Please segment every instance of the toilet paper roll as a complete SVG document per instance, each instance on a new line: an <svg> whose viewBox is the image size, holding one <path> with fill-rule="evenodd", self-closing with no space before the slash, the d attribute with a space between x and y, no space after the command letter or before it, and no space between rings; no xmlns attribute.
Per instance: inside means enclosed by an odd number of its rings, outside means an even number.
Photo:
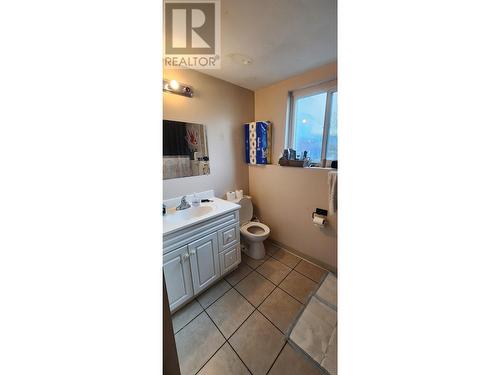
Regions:
<svg viewBox="0 0 500 375"><path fill-rule="evenodd" d="M233 190L232 192L227 192L226 195L226 199L230 201L234 201L236 198L236 194Z"/></svg>
<svg viewBox="0 0 500 375"><path fill-rule="evenodd" d="M326 221L326 219L322 217L314 215L313 222L315 225L323 227L325 225Z"/></svg>
<svg viewBox="0 0 500 375"><path fill-rule="evenodd" d="M243 190L236 190L236 199L240 199L243 198Z"/></svg>

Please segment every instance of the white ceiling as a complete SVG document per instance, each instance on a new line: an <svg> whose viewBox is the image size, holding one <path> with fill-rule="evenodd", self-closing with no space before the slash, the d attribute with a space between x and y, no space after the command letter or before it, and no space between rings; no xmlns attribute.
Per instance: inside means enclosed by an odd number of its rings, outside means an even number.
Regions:
<svg viewBox="0 0 500 375"><path fill-rule="evenodd" d="M252 90L258 89L300 73L337 60L337 0L222 0L221 70L199 70L204 73ZM242 54L251 58L254 62L248 66L234 61L231 57L232 54Z"/></svg>

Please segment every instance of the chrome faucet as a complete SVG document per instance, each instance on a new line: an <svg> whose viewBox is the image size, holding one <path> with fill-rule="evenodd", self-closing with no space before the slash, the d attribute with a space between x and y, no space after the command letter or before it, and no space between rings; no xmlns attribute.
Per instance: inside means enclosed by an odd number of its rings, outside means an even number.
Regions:
<svg viewBox="0 0 500 375"><path fill-rule="evenodd" d="M180 205L176 207L176 211L184 210L189 208L192 206L187 202L186 197L187 196L183 196L181 200Z"/></svg>

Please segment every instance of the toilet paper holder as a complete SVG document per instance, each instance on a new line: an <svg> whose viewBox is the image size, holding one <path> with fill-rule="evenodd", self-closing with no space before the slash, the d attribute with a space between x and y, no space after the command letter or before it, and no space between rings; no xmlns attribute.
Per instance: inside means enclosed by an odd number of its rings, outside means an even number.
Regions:
<svg viewBox="0 0 500 375"><path fill-rule="evenodd" d="M327 222L327 217L328 211L323 209L317 208L316 209L312 214L313 224L321 228L325 227L325 226Z"/></svg>
<svg viewBox="0 0 500 375"><path fill-rule="evenodd" d="M328 211L323 209L317 208L316 208L314 212L312 214L312 218L314 218L316 216L321 216L326 218L328 214Z"/></svg>

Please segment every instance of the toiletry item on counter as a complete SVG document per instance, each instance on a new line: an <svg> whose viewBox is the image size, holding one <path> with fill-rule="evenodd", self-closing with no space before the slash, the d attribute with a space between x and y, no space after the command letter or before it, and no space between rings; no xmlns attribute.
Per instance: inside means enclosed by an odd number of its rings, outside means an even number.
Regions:
<svg viewBox="0 0 500 375"><path fill-rule="evenodd" d="M310 158L308 156L308 151L304 151L303 156L303 167L310 167L312 163Z"/></svg>
<svg viewBox="0 0 500 375"><path fill-rule="evenodd" d="M246 163L251 164L271 164L271 122L267 121L255 121L257 122L246 123L244 126L245 141Z"/></svg>
<svg viewBox="0 0 500 375"><path fill-rule="evenodd" d="M226 195L226 200L231 201L239 200L243 198L244 194L243 190L239 189L241 190L231 191L227 192Z"/></svg>
<svg viewBox="0 0 500 375"><path fill-rule="evenodd" d="M287 160L296 160L296 152L294 149L290 148L285 148L283 152L283 156L282 157Z"/></svg>
<svg viewBox="0 0 500 375"><path fill-rule="evenodd" d="M197 207L200 206L201 200L196 194L195 192L193 195L193 198L191 204L193 207Z"/></svg>
<svg viewBox="0 0 500 375"><path fill-rule="evenodd" d="M296 150L290 148L288 149L284 149L283 156L279 159L278 164L282 166L299 167L308 167L312 164L311 160L308 156L308 151L304 151L300 158L297 158L297 154Z"/></svg>
<svg viewBox="0 0 500 375"><path fill-rule="evenodd" d="M206 175L210 174L210 169L208 161L199 161L198 164L199 171L199 175Z"/></svg>
<svg viewBox="0 0 500 375"><path fill-rule="evenodd" d="M202 198L201 203L206 203L213 202L213 200L207 199L203 199Z"/></svg>

